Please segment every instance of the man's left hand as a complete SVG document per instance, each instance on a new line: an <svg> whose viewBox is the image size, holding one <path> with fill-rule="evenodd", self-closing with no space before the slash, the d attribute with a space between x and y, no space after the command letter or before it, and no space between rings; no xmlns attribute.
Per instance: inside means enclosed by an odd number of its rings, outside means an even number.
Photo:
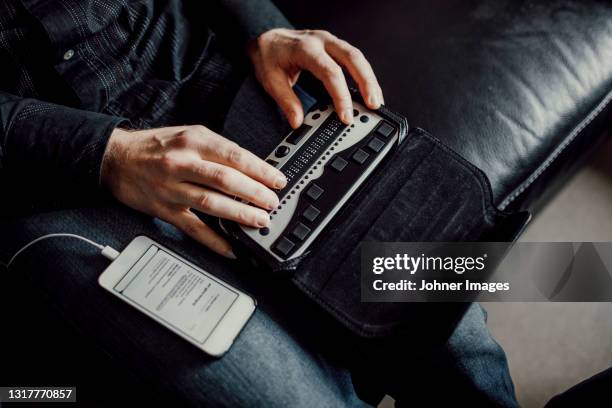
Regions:
<svg viewBox="0 0 612 408"><path fill-rule="evenodd" d="M353 109L352 100L342 68L343 66L356 82L367 106L371 109L377 109L384 102L382 92L371 66L360 50L326 31L314 30L304 30L274 29L264 33L251 43L248 49L249 56L254 66L256 76L265 89L282 109L293 128L300 126L304 116L303 108L293 88L302 70L308 70L323 83L332 98L338 116L346 125L353 122Z"/></svg>

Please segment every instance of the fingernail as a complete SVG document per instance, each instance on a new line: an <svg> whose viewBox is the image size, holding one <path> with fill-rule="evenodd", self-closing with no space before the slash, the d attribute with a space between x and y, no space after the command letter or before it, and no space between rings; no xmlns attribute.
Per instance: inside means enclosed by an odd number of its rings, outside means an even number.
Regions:
<svg viewBox="0 0 612 408"><path fill-rule="evenodd" d="M267 206L268 209L273 210L277 208L278 208L279 202L277 198L276 200L274 200L268 201Z"/></svg>
<svg viewBox="0 0 612 408"><path fill-rule="evenodd" d="M299 122L299 116L297 112L292 112L290 116L290 123L293 128L295 128L299 127L300 123Z"/></svg>
<svg viewBox="0 0 612 408"><path fill-rule="evenodd" d="M373 95L370 95L368 99L369 104L371 108L375 108L376 109L380 107L380 102L377 96Z"/></svg>
<svg viewBox="0 0 612 408"><path fill-rule="evenodd" d="M232 249L230 249L224 252L224 256L230 259L236 260L237 258L237 257L234 253Z"/></svg>
<svg viewBox="0 0 612 408"><path fill-rule="evenodd" d="M275 188L279 189L283 188L287 184L287 180L285 176L283 175L279 175L281 176L277 176L275 181L274 186Z"/></svg>
<svg viewBox="0 0 612 408"><path fill-rule="evenodd" d="M342 117L343 115L343 121L346 123L352 123L353 118L353 114L352 109L345 109L343 112Z"/></svg>
<svg viewBox="0 0 612 408"><path fill-rule="evenodd" d="M268 226L269 220L269 216L266 214L259 214L257 217L257 218L256 222L259 227L264 227Z"/></svg>

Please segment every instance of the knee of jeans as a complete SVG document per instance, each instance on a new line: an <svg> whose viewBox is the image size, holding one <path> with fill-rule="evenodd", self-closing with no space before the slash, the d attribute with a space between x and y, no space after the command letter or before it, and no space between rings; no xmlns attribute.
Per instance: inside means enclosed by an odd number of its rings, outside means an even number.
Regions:
<svg viewBox="0 0 612 408"><path fill-rule="evenodd" d="M488 314L487 310L478 303L473 303L473 305L477 307L482 313L484 317L485 322L489 321L488 320Z"/></svg>
<svg viewBox="0 0 612 408"><path fill-rule="evenodd" d="M283 328L263 312L256 312L237 339L231 349L222 357L194 374L192 387L199 389L197 404L205 405L287 407L328 406L341 407L347 405L346 398L354 398L352 388L347 392L346 383L351 381L348 374L339 372L309 352Z"/></svg>
<svg viewBox="0 0 612 408"><path fill-rule="evenodd" d="M496 344L493 340L486 324L487 315L485 310L477 303L472 303L468 308L456 327L449 339L448 345L450 349L460 353L463 353L470 349L481 348L485 348Z"/></svg>

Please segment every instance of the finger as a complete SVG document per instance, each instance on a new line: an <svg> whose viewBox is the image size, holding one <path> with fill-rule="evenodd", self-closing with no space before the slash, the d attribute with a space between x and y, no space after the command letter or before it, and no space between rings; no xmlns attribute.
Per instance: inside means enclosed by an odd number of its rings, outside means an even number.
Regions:
<svg viewBox="0 0 612 408"><path fill-rule="evenodd" d="M283 71L278 69L268 73L268 74L263 82L263 85L268 94L274 99L286 116L292 128L298 128L302 123L304 114L302 105L299 99L293 90L290 77Z"/></svg>
<svg viewBox="0 0 612 408"><path fill-rule="evenodd" d="M224 165L207 161L195 161L193 165L185 169L181 177L185 181L209 187L225 193L231 196L239 197L260 207L272 210L277 208L279 204L278 195L261 183L252 179L239 171Z"/></svg>
<svg viewBox="0 0 612 408"><path fill-rule="evenodd" d="M221 193L199 186L187 183L180 183L175 193L175 200L182 205L193 208L210 215L234 221L247 226L258 228L262 228L268 226L270 221L269 214L265 211L261 209L233 199Z"/></svg>
<svg viewBox="0 0 612 408"><path fill-rule="evenodd" d="M337 39L333 39L326 42L325 46L328 54L346 68L357 84L361 94L367 106L371 109L378 109L384 101L381 88L374 73L370 64L360 50L345 41Z"/></svg>
<svg viewBox="0 0 612 408"><path fill-rule="evenodd" d="M177 210L169 209L164 213L162 218L166 221L174 225L189 236L222 256L232 259L237 259L232 250L231 246L227 241L208 226L194 214L187 209L183 209Z"/></svg>
<svg viewBox="0 0 612 408"><path fill-rule="evenodd" d="M208 160L228 166L265 185L271 188L280 189L286 185L287 181L285 175L273 166L267 163L249 151L230 141L222 137L220 137L215 140L209 140L200 146L200 150L202 154L202 158Z"/></svg>
<svg viewBox="0 0 612 408"><path fill-rule="evenodd" d="M337 114L344 123L348 124L352 123L353 117L353 110L352 99L344 75L340 66L322 49L314 53L307 51L301 62L303 67L313 73L314 76L321 81L332 98Z"/></svg>

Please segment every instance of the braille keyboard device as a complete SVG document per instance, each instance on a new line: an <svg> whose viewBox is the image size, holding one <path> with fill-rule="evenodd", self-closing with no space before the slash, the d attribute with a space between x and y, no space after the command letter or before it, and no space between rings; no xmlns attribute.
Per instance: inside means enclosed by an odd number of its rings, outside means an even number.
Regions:
<svg viewBox="0 0 612 408"><path fill-rule="evenodd" d="M317 238L338 212L376 168L401 142L407 131L407 122L402 118L383 107L375 112L354 101L354 118L352 126L346 125L340 121L332 105L322 105L312 110L306 115L302 126L290 133L265 160L281 170L287 178L288 183L278 194L280 201L279 207L270 213L270 227L258 229L223 220L220 224L224 230L271 266L298 259L307 253Z"/></svg>

